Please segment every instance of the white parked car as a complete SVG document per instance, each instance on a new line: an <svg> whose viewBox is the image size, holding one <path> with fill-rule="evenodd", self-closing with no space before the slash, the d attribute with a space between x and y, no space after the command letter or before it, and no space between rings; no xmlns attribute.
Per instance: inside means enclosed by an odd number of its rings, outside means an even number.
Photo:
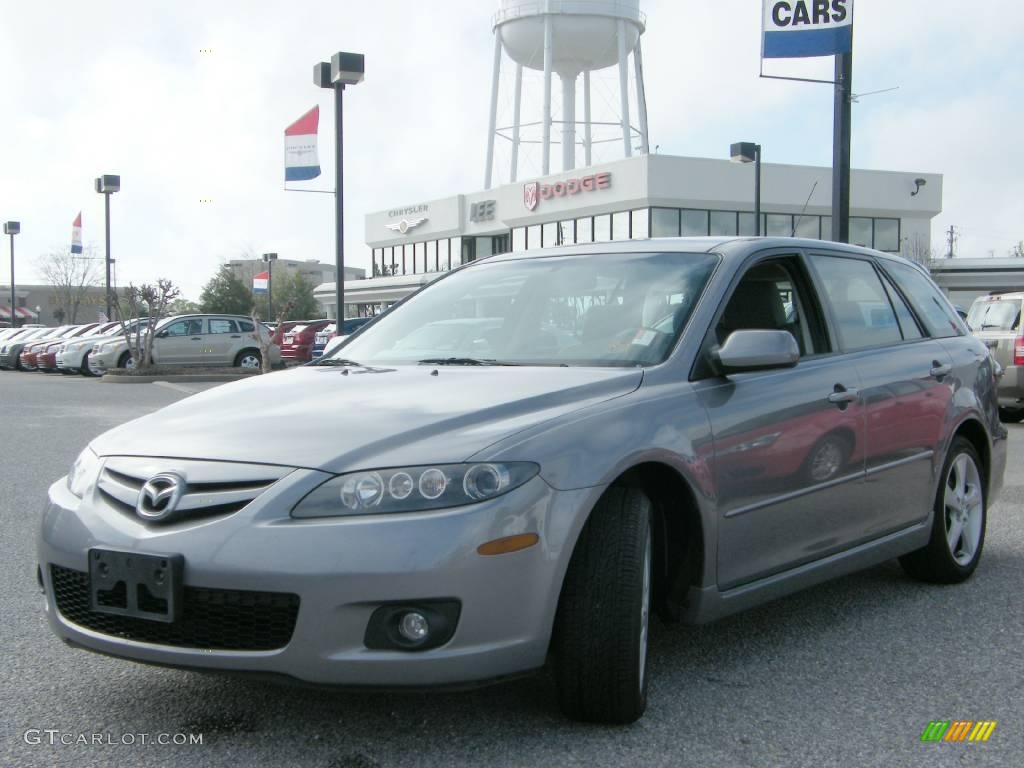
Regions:
<svg viewBox="0 0 1024 768"><path fill-rule="evenodd" d="M87 335L80 338L68 340L57 349L56 362L59 371L70 373L80 373L87 376L93 375L89 368L89 357L94 347L98 344L123 338L123 331L120 321L103 324ZM132 321L127 327L132 334L139 321Z"/></svg>

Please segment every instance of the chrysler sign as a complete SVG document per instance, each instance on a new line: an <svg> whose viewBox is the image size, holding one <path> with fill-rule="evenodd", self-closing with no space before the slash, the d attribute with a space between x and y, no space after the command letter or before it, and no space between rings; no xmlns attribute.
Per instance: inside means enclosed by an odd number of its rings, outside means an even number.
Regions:
<svg viewBox="0 0 1024 768"><path fill-rule="evenodd" d="M602 172L580 178L575 178L549 183L533 182L524 186L524 204L528 211L532 211L536 209L541 201L556 198L569 197L577 194L611 188L611 172Z"/></svg>

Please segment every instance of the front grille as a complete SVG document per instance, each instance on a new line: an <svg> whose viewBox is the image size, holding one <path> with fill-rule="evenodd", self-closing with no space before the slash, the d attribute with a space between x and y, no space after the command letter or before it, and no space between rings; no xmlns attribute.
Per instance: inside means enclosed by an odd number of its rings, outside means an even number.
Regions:
<svg viewBox="0 0 1024 768"><path fill-rule="evenodd" d="M51 564L50 568L56 606L64 618L75 624L99 633L139 642L208 650L267 651L282 648L290 641L297 618L300 601L298 595L288 593L184 587L180 619L167 623L97 612L90 609L89 594L89 577L87 573Z"/></svg>

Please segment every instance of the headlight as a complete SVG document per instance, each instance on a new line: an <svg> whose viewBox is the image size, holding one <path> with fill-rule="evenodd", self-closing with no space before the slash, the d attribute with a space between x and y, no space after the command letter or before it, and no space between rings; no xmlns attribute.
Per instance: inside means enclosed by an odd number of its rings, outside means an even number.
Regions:
<svg viewBox="0 0 1024 768"><path fill-rule="evenodd" d="M77 498L83 498L97 478L100 466L100 458L88 447L79 454L67 476L67 487Z"/></svg>
<svg viewBox="0 0 1024 768"><path fill-rule="evenodd" d="M97 344L93 349L93 353L101 353L105 351L108 345L105 344Z"/></svg>
<svg viewBox="0 0 1024 768"><path fill-rule="evenodd" d="M522 485L539 473L539 465L527 462L485 463L407 467L356 472L338 476L327 481L311 492L292 509L292 517L306 518L424 511L472 504L502 495Z"/></svg>

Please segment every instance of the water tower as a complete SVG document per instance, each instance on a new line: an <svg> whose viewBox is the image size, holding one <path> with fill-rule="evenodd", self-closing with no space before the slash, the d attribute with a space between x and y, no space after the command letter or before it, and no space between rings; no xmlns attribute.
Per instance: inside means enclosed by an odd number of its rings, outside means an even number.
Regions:
<svg viewBox="0 0 1024 768"><path fill-rule="evenodd" d="M485 187L491 189L496 136L511 141L511 182L517 181L520 145L525 142L540 143L542 151L542 175L550 174L551 143L561 144L563 172L576 167L577 127L582 126L582 146L586 165L591 165L593 145L608 139L595 138L595 129L620 130L625 157L632 156L634 140L638 138L641 153L648 153L647 115L640 38L645 29L646 18L639 9L639 0L503 0L493 23L495 42ZM610 120L594 121L591 109L591 74L618 65L619 113ZM542 118L539 123L522 123L523 67L543 72ZM497 126L499 87L503 51L515 65L514 107L511 127ZM552 77L557 74L561 82L562 106L558 137L552 141ZM637 128L630 123L629 54L635 68ZM583 121L576 121L576 86L581 74L583 82ZM526 138L524 131L539 127L539 139Z"/></svg>

